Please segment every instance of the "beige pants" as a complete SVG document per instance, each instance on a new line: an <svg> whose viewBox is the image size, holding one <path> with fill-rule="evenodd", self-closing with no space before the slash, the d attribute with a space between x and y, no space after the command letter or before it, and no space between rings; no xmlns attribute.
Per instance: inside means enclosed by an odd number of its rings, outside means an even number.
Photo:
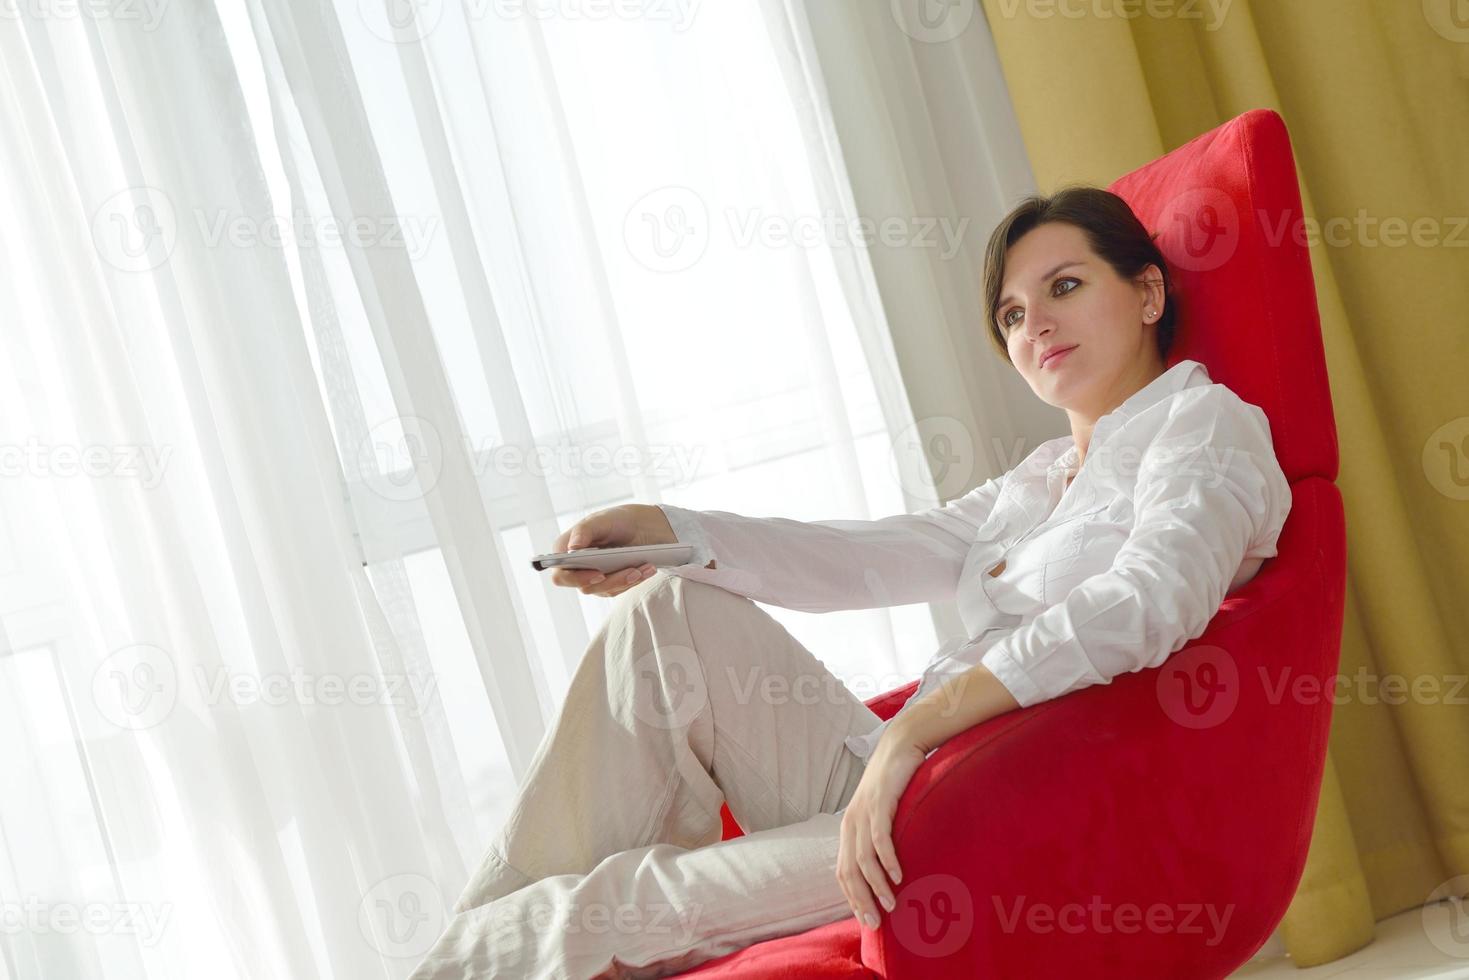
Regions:
<svg viewBox="0 0 1469 980"><path fill-rule="evenodd" d="M577 669L556 722L539 747L507 822L461 894L450 923L412 978L522 978L663 977L767 939L804 931L852 915L836 876L841 816L863 773L863 761L845 746L844 738L873 729L881 720L755 602L716 587L659 572L613 600L612 611ZM723 842L719 808L725 800L747 836Z"/></svg>

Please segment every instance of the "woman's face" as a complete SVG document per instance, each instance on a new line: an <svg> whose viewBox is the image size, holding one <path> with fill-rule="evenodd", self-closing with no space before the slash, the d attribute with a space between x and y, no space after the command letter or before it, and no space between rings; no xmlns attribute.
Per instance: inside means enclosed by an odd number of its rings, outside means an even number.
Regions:
<svg viewBox="0 0 1469 980"><path fill-rule="evenodd" d="M1054 222L1037 225L1009 247L996 318L1007 341L1010 360L1040 399L1094 421L1162 371L1154 326L1162 312L1163 295L1160 270L1151 264L1135 282L1123 279L1089 247L1083 230L1068 223ZM1047 358L1049 351L1067 351Z"/></svg>

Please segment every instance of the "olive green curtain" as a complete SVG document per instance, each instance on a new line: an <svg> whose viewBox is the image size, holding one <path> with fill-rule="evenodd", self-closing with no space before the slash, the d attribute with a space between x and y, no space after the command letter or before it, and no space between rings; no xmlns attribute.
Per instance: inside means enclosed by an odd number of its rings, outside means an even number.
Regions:
<svg viewBox="0 0 1469 980"><path fill-rule="evenodd" d="M983 0L1040 190L1077 180L1102 185L1252 107L1279 111L1290 132L1301 183L1317 286L1341 451L1340 485L1347 509L1349 573L1342 653L1329 757L1306 871L1281 929L1288 951L1300 967L1335 960L1371 942L1375 922L1463 888L1469 871L1469 561L1469 27L1452 0L1201 0Z"/></svg>

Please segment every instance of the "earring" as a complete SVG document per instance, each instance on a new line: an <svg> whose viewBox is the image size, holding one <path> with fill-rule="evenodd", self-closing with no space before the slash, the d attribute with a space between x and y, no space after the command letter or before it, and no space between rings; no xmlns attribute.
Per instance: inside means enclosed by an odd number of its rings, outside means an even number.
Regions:
<svg viewBox="0 0 1469 980"><path fill-rule="evenodd" d="M1154 311L1148 309L1147 314L1147 318L1151 318L1156 315Z"/></svg>

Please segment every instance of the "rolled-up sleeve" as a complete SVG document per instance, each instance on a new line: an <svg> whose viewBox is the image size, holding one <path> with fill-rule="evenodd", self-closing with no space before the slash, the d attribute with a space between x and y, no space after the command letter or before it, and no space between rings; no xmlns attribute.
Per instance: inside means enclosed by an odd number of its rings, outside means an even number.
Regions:
<svg viewBox="0 0 1469 980"><path fill-rule="evenodd" d="M1208 628L1245 556L1264 558L1276 555L1276 542L1290 508L1290 489L1276 458L1265 413L1217 384L1182 397L1138 461L1134 501L1135 525L1109 568L1078 583L1066 596L988 649L981 661L1025 707L1095 684L1106 683L1119 674L1154 667Z"/></svg>
<svg viewBox="0 0 1469 980"><path fill-rule="evenodd" d="M978 531L994 509L1004 477L995 477L949 503L912 514L900 514L876 520L832 520L805 522L790 519L749 517L717 510L693 510L659 503L680 541L694 545L695 555L688 564L663 568L671 574L712 584L759 601L801 611L816 612L874 608L951 599L956 595L965 559Z"/></svg>

